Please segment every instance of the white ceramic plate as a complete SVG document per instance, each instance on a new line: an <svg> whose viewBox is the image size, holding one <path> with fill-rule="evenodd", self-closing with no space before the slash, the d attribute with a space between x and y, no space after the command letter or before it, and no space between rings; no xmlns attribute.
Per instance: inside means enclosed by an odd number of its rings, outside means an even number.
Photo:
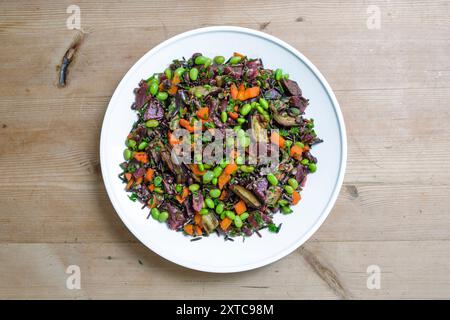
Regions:
<svg viewBox="0 0 450 320"><path fill-rule="evenodd" d="M198 29L183 33L163 42L145 54L126 74L119 84L112 97L106 112L101 133L100 155L103 178L108 194L115 209L125 224L140 241L157 254L175 263L193 269L210 272L235 272L253 269L273 262L289 254L301 245L316 231L326 218L335 202L342 184L346 161L346 135L343 119L337 100L326 80L312 63L294 48L273 36L246 28L223 26ZM242 241L240 237L231 242L215 235L193 242L181 233L169 230L166 225L147 218L148 210L141 210L141 204L130 201L118 176L121 171L119 165L123 160L124 140L137 116L130 108L134 98L133 90L141 79L145 79L155 72L161 72L174 58L189 57L197 51L212 58L217 55L230 56L236 51L243 53L252 58L261 57L266 68L281 68L299 83L305 97L310 99L310 105L306 111L306 117L315 118L316 132L325 142L313 147L313 153L318 159L318 169L316 173L309 175L306 186L302 193L302 199L290 215L275 214L274 223L284 223L278 235L262 229L262 239L255 235Z"/></svg>

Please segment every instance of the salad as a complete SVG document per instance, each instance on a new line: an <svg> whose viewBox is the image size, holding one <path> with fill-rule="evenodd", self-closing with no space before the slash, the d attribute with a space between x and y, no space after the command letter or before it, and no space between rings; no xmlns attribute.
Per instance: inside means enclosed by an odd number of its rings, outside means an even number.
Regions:
<svg viewBox="0 0 450 320"><path fill-rule="evenodd" d="M316 171L317 160L311 153L311 146L323 141L317 137L314 128L314 120L302 117L310 101L303 96L297 83L280 69L265 69L262 60L235 53L228 59L219 55L212 59L195 52L191 57L174 60L163 72L154 74L146 80L141 81L135 91L135 100L131 107L137 114L137 120L126 138L124 154L125 162L121 163L122 172L119 176L123 181L131 201L140 201L143 209L149 210L148 217L165 224L172 230L180 231L196 240L215 232L230 241L236 236L250 236L255 233L261 237L260 229L267 228L272 232L279 232L281 225L274 224L273 217L277 213L292 214L291 206L299 204L301 197L300 193L306 182L307 175Z"/></svg>

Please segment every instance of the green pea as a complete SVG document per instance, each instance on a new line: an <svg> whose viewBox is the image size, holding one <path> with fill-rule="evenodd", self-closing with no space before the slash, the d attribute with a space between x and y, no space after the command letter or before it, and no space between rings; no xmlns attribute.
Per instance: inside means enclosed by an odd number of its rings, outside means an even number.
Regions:
<svg viewBox="0 0 450 320"><path fill-rule="evenodd" d="M212 64L212 60L209 58L208 57L204 64L205 69L206 68Z"/></svg>
<svg viewBox="0 0 450 320"><path fill-rule="evenodd" d="M297 189L298 187L298 183L296 179L292 178L291 177L288 181L288 183L293 189Z"/></svg>
<svg viewBox="0 0 450 320"><path fill-rule="evenodd" d="M168 93L166 92L158 92L156 96L157 99L161 101L163 101L167 99L168 97Z"/></svg>
<svg viewBox="0 0 450 320"><path fill-rule="evenodd" d="M158 84L157 82L153 82L150 84L149 91L154 97L158 92Z"/></svg>
<svg viewBox="0 0 450 320"><path fill-rule="evenodd" d="M230 57L229 63L233 65L239 63L241 61L241 57L239 56L235 56L231 58Z"/></svg>
<svg viewBox="0 0 450 320"><path fill-rule="evenodd" d="M252 166L242 165L241 164L240 169L241 171L245 173L250 173L254 171L255 167Z"/></svg>
<svg viewBox="0 0 450 320"><path fill-rule="evenodd" d="M157 220L159 219L160 212L159 212L158 208L152 208L151 210L151 214L154 219Z"/></svg>
<svg viewBox="0 0 450 320"><path fill-rule="evenodd" d="M197 68L193 68L189 71L189 75L190 79L194 81L197 80L198 76L199 73Z"/></svg>
<svg viewBox="0 0 450 320"><path fill-rule="evenodd" d="M246 220L249 216L249 213L247 212L242 213L240 216L239 216L242 221Z"/></svg>
<svg viewBox="0 0 450 320"><path fill-rule="evenodd" d="M214 57L214 62L217 64L223 64L225 61L225 57L221 56L218 56Z"/></svg>
<svg viewBox="0 0 450 320"><path fill-rule="evenodd" d="M234 220L235 216L234 212L232 211L226 211L224 212L227 217L232 220Z"/></svg>
<svg viewBox="0 0 450 320"><path fill-rule="evenodd" d="M240 217L239 216L235 216L234 220L234 224L237 228L241 228L243 225L243 223Z"/></svg>
<svg viewBox="0 0 450 320"><path fill-rule="evenodd" d="M126 141L126 145L131 148L134 148L136 145L137 144L135 140L130 139Z"/></svg>
<svg viewBox="0 0 450 320"><path fill-rule="evenodd" d="M221 193L222 192L218 189L213 189L211 190L210 190L209 194L212 198L216 198L220 197Z"/></svg>
<svg viewBox="0 0 450 320"><path fill-rule="evenodd" d="M159 222L164 222L168 220L169 214L167 211L162 211L164 212L160 212L158 219Z"/></svg>
<svg viewBox="0 0 450 320"><path fill-rule="evenodd" d="M246 122L247 121L243 118L239 118L236 120L238 124L242 124Z"/></svg>
<svg viewBox="0 0 450 320"><path fill-rule="evenodd" d="M262 108L266 110L269 108L269 105L267 100L261 97L259 100L259 103Z"/></svg>
<svg viewBox="0 0 450 320"><path fill-rule="evenodd" d="M199 170L202 171L204 171L205 170L204 165L203 163L200 163L197 165Z"/></svg>
<svg viewBox="0 0 450 320"><path fill-rule="evenodd" d="M278 68L277 70L276 68L275 75L275 79L278 81L280 81L283 75L282 70L283 69Z"/></svg>
<svg viewBox="0 0 450 320"><path fill-rule="evenodd" d="M215 177L211 180L211 182L213 185L217 185L218 181L218 179L219 178Z"/></svg>
<svg viewBox="0 0 450 320"><path fill-rule="evenodd" d="M305 159L302 159L301 162L302 165L306 165L310 162L309 161L306 157Z"/></svg>
<svg viewBox="0 0 450 320"><path fill-rule="evenodd" d="M184 73L186 70L185 68L181 67L180 67L175 70L175 74L177 74L177 76L181 78Z"/></svg>
<svg viewBox="0 0 450 320"><path fill-rule="evenodd" d="M288 206L283 206L280 208L282 213L285 214L289 214L293 212L293 210Z"/></svg>
<svg viewBox="0 0 450 320"><path fill-rule="evenodd" d="M205 201L206 206L212 209L214 209L215 205L213 200L210 198L206 198Z"/></svg>
<svg viewBox="0 0 450 320"><path fill-rule="evenodd" d="M125 160L130 160L132 156L132 154L131 150L127 149L125 149L123 155Z"/></svg>
<svg viewBox="0 0 450 320"><path fill-rule="evenodd" d="M151 119L153 120L148 120L146 123L146 127L149 128L154 128L159 126L159 121L157 120Z"/></svg>
<svg viewBox="0 0 450 320"><path fill-rule="evenodd" d="M170 68L166 68L164 72L167 78L170 79L172 78L172 70Z"/></svg>
<svg viewBox="0 0 450 320"><path fill-rule="evenodd" d="M317 167L315 163L310 163L308 166L309 171L312 173L314 173L317 169Z"/></svg>
<svg viewBox="0 0 450 320"><path fill-rule="evenodd" d="M291 147L293 142L290 140L286 140L285 143L286 148L290 148Z"/></svg>
<svg viewBox="0 0 450 320"><path fill-rule="evenodd" d="M203 208L199 211L200 215L205 215L209 213L209 210L207 208Z"/></svg>
<svg viewBox="0 0 450 320"><path fill-rule="evenodd" d="M218 214L222 214L224 210L224 205L221 201L219 204L218 203L215 209L215 212Z"/></svg>
<svg viewBox="0 0 450 320"><path fill-rule="evenodd" d="M191 192L195 192L199 190L200 188L201 187L197 184L191 184L188 188Z"/></svg>
<svg viewBox="0 0 450 320"><path fill-rule="evenodd" d="M218 166L213 169L214 177L218 178L221 174L223 170L220 166Z"/></svg>
<svg viewBox="0 0 450 320"><path fill-rule="evenodd" d="M144 141L140 143L138 147L139 150L144 150L148 145L149 144L145 141Z"/></svg>
<svg viewBox="0 0 450 320"><path fill-rule="evenodd" d="M194 61L195 63L195 64L199 65L203 65L208 59L207 57L200 55L202 56L197 56Z"/></svg>
<svg viewBox="0 0 450 320"><path fill-rule="evenodd" d="M241 115L246 116L252 109L251 105L249 104L244 104L240 110Z"/></svg>
<svg viewBox="0 0 450 320"><path fill-rule="evenodd" d="M295 190L291 187L293 186L287 185L283 187L285 188L284 189L288 195L291 195L294 191Z"/></svg>
<svg viewBox="0 0 450 320"><path fill-rule="evenodd" d="M227 113L224 111L221 113L221 121L224 123L227 121L228 117Z"/></svg>
<svg viewBox="0 0 450 320"><path fill-rule="evenodd" d="M278 185L278 179L274 176L276 175L270 174L268 174L267 177L266 177L269 183L274 186Z"/></svg>
<svg viewBox="0 0 450 320"><path fill-rule="evenodd" d="M181 193L183 189L183 186L181 184L177 184L175 188L177 193Z"/></svg>
<svg viewBox="0 0 450 320"><path fill-rule="evenodd" d="M202 180L204 184L206 184L210 182L211 182L211 181L214 177L214 173L211 171L209 170L203 175Z"/></svg>

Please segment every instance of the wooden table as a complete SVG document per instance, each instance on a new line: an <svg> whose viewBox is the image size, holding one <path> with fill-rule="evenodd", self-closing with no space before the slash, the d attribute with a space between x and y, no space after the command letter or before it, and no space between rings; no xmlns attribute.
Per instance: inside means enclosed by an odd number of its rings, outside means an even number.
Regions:
<svg viewBox="0 0 450 320"><path fill-rule="evenodd" d="M0 298L57 298L80 299L103 298L386 298L450 298L450 3L446 1L317 1L252 1L244 6L242 1L215 2L211 1L168 1L150 3L123 1L2 1L0 8ZM124 226L112 208L102 182L99 161L99 136L104 113L111 95L125 72L148 50L162 41L183 31L209 25L237 25L261 30L287 41L312 60L325 76L336 93L346 121L349 149L345 182L333 211L320 229L304 246L278 262L250 272L220 275L191 271L164 260L141 245ZM77 33L66 28L67 6L77 4L81 10L81 27L86 34L71 64L66 88L57 88L58 66ZM69 290L66 286L68 265L78 265L81 270L81 290ZM377 265L381 272L380 289L367 289L367 267ZM380 29L372 20L378 9L381 17Z"/></svg>

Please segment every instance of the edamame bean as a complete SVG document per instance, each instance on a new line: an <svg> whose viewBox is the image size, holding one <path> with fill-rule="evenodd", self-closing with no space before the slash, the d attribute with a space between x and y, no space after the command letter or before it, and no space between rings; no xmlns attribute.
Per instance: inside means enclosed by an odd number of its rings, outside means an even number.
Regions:
<svg viewBox="0 0 450 320"><path fill-rule="evenodd" d="M296 144L294 145L298 146L303 149L304 148L304 144L298 141L294 143Z"/></svg>
<svg viewBox="0 0 450 320"><path fill-rule="evenodd" d="M206 208L202 208L199 212L200 215L205 215L209 213L209 210Z"/></svg>
<svg viewBox="0 0 450 320"><path fill-rule="evenodd" d="M205 69L206 68L212 64L212 60L209 58L208 57L204 64Z"/></svg>
<svg viewBox="0 0 450 320"><path fill-rule="evenodd" d="M183 189L183 186L181 184L177 184L175 188L177 193L181 193Z"/></svg>
<svg viewBox="0 0 450 320"><path fill-rule="evenodd" d="M211 181L211 182L213 185L217 185L218 181L218 178L214 177Z"/></svg>
<svg viewBox="0 0 450 320"><path fill-rule="evenodd" d="M210 190L209 194L212 198L216 198L220 197L221 193L222 192L218 189L213 189L211 190Z"/></svg>
<svg viewBox="0 0 450 320"><path fill-rule="evenodd" d="M289 195L293 195L292 194L294 190L290 185L288 185L284 186L284 188L285 192Z"/></svg>
<svg viewBox="0 0 450 320"><path fill-rule="evenodd" d="M227 121L228 117L227 113L224 111L221 113L221 121L224 123Z"/></svg>
<svg viewBox="0 0 450 320"><path fill-rule="evenodd" d="M222 214L224 210L224 205L221 201L220 203L218 203L215 209L215 212L218 214Z"/></svg>
<svg viewBox="0 0 450 320"><path fill-rule="evenodd" d="M286 140L285 143L285 147L289 149L292 145L292 141L290 140Z"/></svg>
<svg viewBox="0 0 450 320"><path fill-rule="evenodd" d="M203 175L202 180L204 184L206 184L210 182L211 182L211 181L214 177L214 173L211 171L209 170Z"/></svg>
<svg viewBox="0 0 450 320"><path fill-rule="evenodd" d="M218 166L213 169L214 177L218 178L221 174L223 170L220 166Z"/></svg>
<svg viewBox="0 0 450 320"><path fill-rule="evenodd" d="M164 72L167 78L170 79L172 78L172 70L170 68L166 68Z"/></svg>
<svg viewBox="0 0 450 320"><path fill-rule="evenodd" d="M215 205L214 206L214 201L210 198L206 198L205 201L206 206L212 209L214 209Z"/></svg>
<svg viewBox="0 0 450 320"><path fill-rule="evenodd" d="M245 173L249 173L253 172L255 168L252 166L242 165L240 168L241 171Z"/></svg>
<svg viewBox="0 0 450 320"><path fill-rule="evenodd" d="M149 128L154 128L159 126L159 121L157 120L151 119L153 120L148 120L146 123L146 127Z"/></svg>
<svg viewBox="0 0 450 320"><path fill-rule="evenodd" d="M140 143L138 147L139 150L144 150L148 145L149 144L145 141L144 141Z"/></svg>
<svg viewBox="0 0 450 320"><path fill-rule="evenodd" d="M156 82L152 82L149 87L149 91L154 97L158 92L158 83Z"/></svg>
<svg viewBox="0 0 450 320"><path fill-rule="evenodd" d="M235 160L237 165L241 165L245 163L243 157L241 156L237 156Z"/></svg>
<svg viewBox="0 0 450 320"><path fill-rule="evenodd" d="M223 220L226 216L225 211L220 214L220 218Z"/></svg>
<svg viewBox="0 0 450 320"><path fill-rule="evenodd" d="M289 79L289 74L284 74L283 77L285 79Z"/></svg>
<svg viewBox="0 0 450 320"><path fill-rule="evenodd" d="M237 228L241 228L243 224L243 223L240 217L239 216L235 216L234 221L234 223Z"/></svg>
<svg viewBox="0 0 450 320"><path fill-rule="evenodd" d="M246 122L247 121L243 118L239 118L236 120L238 124L242 124Z"/></svg>
<svg viewBox="0 0 450 320"><path fill-rule="evenodd" d="M136 145L137 144L135 140L130 139L126 141L126 145L131 148L134 148Z"/></svg>
<svg viewBox="0 0 450 320"><path fill-rule="evenodd" d="M123 155L125 160L130 160L132 156L132 154L131 150L127 149L125 149Z"/></svg>
<svg viewBox="0 0 450 320"><path fill-rule="evenodd" d="M201 187L197 184L191 184L188 188L191 192L195 192L199 190L200 188Z"/></svg>
<svg viewBox="0 0 450 320"><path fill-rule="evenodd" d="M158 219L159 222L164 222L168 220L169 214L167 211L162 211L164 212L160 212Z"/></svg>
<svg viewBox="0 0 450 320"><path fill-rule="evenodd" d="M269 107L268 101L265 99L261 97L259 100L259 104L263 109L267 110Z"/></svg>
<svg viewBox="0 0 450 320"><path fill-rule="evenodd" d="M240 216L239 216L242 221L246 220L249 216L249 213L247 212L242 213Z"/></svg>
<svg viewBox="0 0 450 320"><path fill-rule="evenodd" d="M180 67L176 69L174 73L179 77L181 78L184 73L187 70L185 69L186 68Z"/></svg>
<svg viewBox="0 0 450 320"><path fill-rule="evenodd" d="M205 169L203 163L200 163L197 165L199 170L202 171L206 170Z"/></svg>
<svg viewBox="0 0 450 320"><path fill-rule="evenodd" d="M236 64L241 61L241 57L237 56L232 57L229 61L229 63L233 65Z"/></svg>
<svg viewBox="0 0 450 320"><path fill-rule="evenodd" d="M317 167L315 163L310 163L308 166L309 171L312 173L314 173L317 169Z"/></svg>
<svg viewBox="0 0 450 320"><path fill-rule="evenodd" d="M277 202L279 206L285 206L290 202L286 201L288 200L282 199Z"/></svg>
<svg viewBox="0 0 450 320"><path fill-rule="evenodd" d="M252 108L250 104L244 104L240 110L241 115L245 116L250 112Z"/></svg>
<svg viewBox="0 0 450 320"><path fill-rule="evenodd" d="M208 58L204 56L197 56L195 59L195 64L199 65L203 65L207 60Z"/></svg>
<svg viewBox="0 0 450 320"><path fill-rule="evenodd" d="M278 68L277 70L276 68L275 75L275 79L278 81L280 81L282 77L283 73L282 74L282 69Z"/></svg>
<svg viewBox="0 0 450 320"><path fill-rule="evenodd" d="M162 182L163 178L160 176L158 176L154 178L153 182L155 186L160 186Z"/></svg>
<svg viewBox="0 0 450 320"><path fill-rule="evenodd" d="M158 209L159 208L152 208L151 210L151 214L153 218L153 219L158 220L159 218L160 213Z"/></svg>
<svg viewBox="0 0 450 320"><path fill-rule="evenodd" d="M256 109L258 112L259 113L263 115L265 114L265 110L264 109L261 105L257 105L256 108Z"/></svg>
<svg viewBox="0 0 450 320"><path fill-rule="evenodd" d="M222 159L219 165L220 165L221 168L225 168L228 164L226 160L227 159Z"/></svg>
<svg viewBox="0 0 450 320"><path fill-rule="evenodd" d="M156 98L161 101L163 101L167 99L168 97L168 93L166 92L159 92L156 94Z"/></svg>
<svg viewBox="0 0 450 320"><path fill-rule="evenodd" d="M268 174L267 177L266 177L269 183L274 186L278 185L278 180L275 176L274 174Z"/></svg>
<svg viewBox="0 0 450 320"><path fill-rule="evenodd" d="M225 210L225 214L229 219L234 220L235 216L234 212L230 211L227 210L226 212Z"/></svg>
<svg viewBox="0 0 450 320"><path fill-rule="evenodd" d="M197 80L198 76L198 72L199 73L197 68L192 68L189 73L189 76L192 81L193 81Z"/></svg>
<svg viewBox="0 0 450 320"><path fill-rule="evenodd" d="M302 159L301 162L302 165L306 165L310 162L309 161L306 157L305 159Z"/></svg>
<svg viewBox="0 0 450 320"><path fill-rule="evenodd" d="M283 214L289 214L293 212L293 210L288 206L282 206L280 209Z"/></svg>
<svg viewBox="0 0 450 320"><path fill-rule="evenodd" d="M288 181L288 183L293 189L297 189L298 187L298 183L296 179L292 178L291 177Z"/></svg>
<svg viewBox="0 0 450 320"><path fill-rule="evenodd" d="M214 57L214 62L217 64L223 64L225 61L225 57L221 56L218 56Z"/></svg>

